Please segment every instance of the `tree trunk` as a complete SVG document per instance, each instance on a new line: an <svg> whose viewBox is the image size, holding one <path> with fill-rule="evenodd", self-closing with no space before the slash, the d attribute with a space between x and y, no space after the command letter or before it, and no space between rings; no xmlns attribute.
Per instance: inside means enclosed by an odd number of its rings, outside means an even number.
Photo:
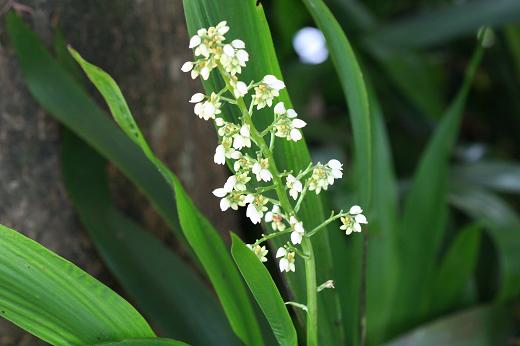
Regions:
<svg viewBox="0 0 520 346"><path fill-rule="evenodd" d="M216 142L216 136L210 124L199 120L187 100L202 87L180 71L182 63L191 58L181 1L161 0L117 0L113 1L95 0L84 1L70 0L33 0L22 2L32 10L23 14L24 18L44 41L49 44L53 28L57 25L61 28L68 43L75 47L85 58L104 69L117 80L137 120L159 157L165 160L180 177L191 196L218 229L224 233L237 226L237 219L230 214L220 214L217 200L209 192L222 185L226 177L225 167L213 165L212 158ZM13 52L6 41L2 19L0 28L0 82L0 222L26 234L114 287L114 282L97 256L91 243L76 219L62 182L59 153L60 140L58 124L39 107L27 90ZM133 218L167 241L172 242L171 234L146 201L120 174L112 170L114 191L119 205ZM9 324L0 320L0 345L37 345L39 341Z"/></svg>

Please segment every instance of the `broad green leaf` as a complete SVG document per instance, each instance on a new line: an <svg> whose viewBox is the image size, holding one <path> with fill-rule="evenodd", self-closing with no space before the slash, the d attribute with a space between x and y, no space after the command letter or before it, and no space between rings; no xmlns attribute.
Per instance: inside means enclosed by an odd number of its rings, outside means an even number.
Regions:
<svg viewBox="0 0 520 346"><path fill-rule="evenodd" d="M462 35L473 33L481 26L500 26L520 20L520 3L516 0L475 0L462 3L457 3L425 14L413 16L401 20L395 23L380 26L378 30L368 35L367 39L371 45L384 45L401 49L405 47L425 47L439 44Z"/></svg>
<svg viewBox="0 0 520 346"><path fill-rule="evenodd" d="M97 344L95 345L102 346L189 346L186 343L174 340L161 338L142 338L138 339L129 339L120 341Z"/></svg>
<svg viewBox="0 0 520 346"><path fill-rule="evenodd" d="M21 69L30 92L33 96L49 114L59 121L90 145L103 156L115 164L150 200L161 215L183 241L178 220L175 212L176 208L175 201L166 184L157 170L147 159L140 149L134 145L96 104L76 80L67 70L58 64L50 55L36 35L26 26L18 16L10 12L6 17L6 26L10 44L14 49Z"/></svg>
<svg viewBox="0 0 520 346"><path fill-rule="evenodd" d="M135 121L117 84L107 73L83 59L75 50L69 48L72 55L80 65L92 83L96 86L109 106L114 118L124 131L143 151L148 158L159 170L174 192L177 204L178 217L185 237L197 256L209 277L216 291L233 330L242 341L249 345L262 344L262 338L258 324L250 301L245 288L221 237L209 222L200 212L186 193L176 176L154 155L141 133Z"/></svg>
<svg viewBox="0 0 520 346"><path fill-rule="evenodd" d="M277 340L280 345L297 345L297 334L284 302L270 274L266 268L252 251L234 234L232 234L232 255L243 277L269 323Z"/></svg>
<svg viewBox="0 0 520 346"><path fill-rule="evenodd" d="M303 0L319 28L323 32L348 104L354 139L354 153L356 173L356 181L358 185L359 200L355 202L370 211L370 203L372 179L372 153L371 124L368 95L360 66L349 42L343 31L331 12L321 0ZM343 295L344 305L348 308L342 312L346 320L347 336L350 344L355 344L359 338L358 332L360 308L359 293L362 289L360 285L362 248L363 236L353 237L348 248L335 246L336 250L335 253L347 252L348 259L344 266L348 271L349 278L345 282L345 286L337 289L348 292L348 296ZM341 243L335 242L336 245Z"/></svg>
<svg viewBox="0 0 520 346"><path fill-rule="evenodd" d="M405 202L401 226L397 228L400 259L402 271L396 304L393 330L402 330L411 326L420 321L425 301L431 282L437 254L443 238L444 226L444 216L447 210L447 183L449 157L456 139L465 101L477 68L483 53L483 49L480 43L467 68L466 77L460 90L446 112L433 136L430 140L417 168L412 185Z"/></svg>
<svg viewBox="0 0 520 346"><path fill-rule="evenodd" d="M227 41L239 38L244 41L251 58L247 66L243 71L240 79L247 82L251 80L260 81L266 74L272 74L283 80L270 33L261 3L257 6L255 0L183 0L184 9L189 33L193 35L199 28L215 25L222 20L226 20L231 29L226 35ZM320 344L327 345L342 344L343 326L337 292L333 290L323 293L318 296L319 304L319 328ZM304 141L292 142L278 139L275 144L275 159L279 170L299 170L307 167L310 161L310 156ZM319 265L317 269L318 282L323 282L333 277L334 262L331 253L328 231L322 231L314 236L312 240L316 261ZM299 214L307 229L312 229L325 219L322 204L319 197L313 194L308 194ZM285 277L295 301L305 302L305 282L304 269ZM255 113L254 119L256 127L263 128L273 120L273 114L272 109L264 109ZM209 80L203 83L205 91L220 90L222 86L221 81L217 78L210 76ZM227 107L222 112L228 120L237 118L238 114L234 108ZM284 88L280 93L279 101L283 101L288 109L292 106L287 92ZM296 310L296 315L302 319L301 311ZM281 241L274 241L275 246L281 245ZM297 263L302 269L304 263Z"/></svg>
<svg viewBox="0 0 520 346"><path fill-rule="evenodd" d="M156 324L162 335L187 341L193 345L231 345L238 344L223 313L214 296L198 274L171 250L167 248L157 239L115 209L111 203L106 171L106 161L90 147L69 131L62 129L63 146L62 155L64 181L69 194L82 222L103 259L118 280L151 322Z"/></svg>
<svg viewBox="0 0 520 346"><path fill-rule="evenodd" d="M126 301L107 287L73 264L55 254L36 242L5 226L0 225L0 315L43 340L54 345L88 344L140 337L155 337L154 333L141 315Z"/></svg>
<svg viewBox="0 0 520 346"><path fill-rule="evenodd" d="M513 334L512 313L510 309L505 306L480 306L462 312L445 317L441 319L422 326L384 345L387 346L418 345L424 346L470 346L506 345L510 341Z"/></svg>
<svg viewBox="0 0 520 346"><path fill-rule="evenodd" d="M481 230L482 226L478 224L473 224L462 229L454 240L444 257L435 275L434 284L431 290L433 296L431 302L429 309L430 317L444 312L455 307L474 272L477 262L480 245Z"/></svg>

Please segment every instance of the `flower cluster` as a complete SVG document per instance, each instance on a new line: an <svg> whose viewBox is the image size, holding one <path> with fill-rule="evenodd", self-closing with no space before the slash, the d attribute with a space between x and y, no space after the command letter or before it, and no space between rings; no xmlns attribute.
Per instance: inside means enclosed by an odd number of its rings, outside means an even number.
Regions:
<svg viewBox="0 0 520 346"><path fill-rule="evenodd" d="M225 20L214 27L199 30L190 40L189 47L193 49L195 60L184 63L180 70L191 73L192 78L200 77L206 81L215 69L226 83L222 90L212 92L208 95L197 93L188 101L194 104L194 112L198 117L207 121L213 120L217 130L219 142L214 155L214 162L220 165L229 164L233 172L223 186L214 190L213 194L220 199L220 207L222 211L246 206L246 216L255 224L262 222L271 229L270 233L253 244L248 246L262 262L267 261L268 250L262 243L267 240L278 236L287 235L289 240L276 253L281 271L294 272L296 256L302 254L297 247L305 238L311 236L334 219L341 218L342 226L339 228L348 234L361 231L361 224L368 223L359 206L353 206L347 214L342 212L324 221L323 224L306 233L302 220L298 216L299 209L307 192L318 194L343 176L341 163L334 159L324 164L310 164L307 168L297 171L279 172L273 159L272 153L277 139L295 142L302 140L302 130L306 125L294 109L287 108L283 102L277 102L272 109L272 123L264 129L257 129L252 121L254 110L272 107L281 90L285 89L285 84L274 75L267 75L257 82L252 81L247 84L238 78L250 59L244 42L237 39L227 44L225 34L230 30ZM222 108L224 103L236 106L241 115L235 122L223 117Z"/></svg>

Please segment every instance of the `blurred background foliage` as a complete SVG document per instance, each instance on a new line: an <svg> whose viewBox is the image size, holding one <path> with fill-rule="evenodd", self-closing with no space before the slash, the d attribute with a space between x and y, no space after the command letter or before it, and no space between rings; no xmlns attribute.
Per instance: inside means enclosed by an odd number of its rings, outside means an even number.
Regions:
<svg viewBox="0 0 520 346"><path fill-rule="evenodd" d="M369 231L368 252L369 270L367 288L368 343L398 345L483 345L518 344L520 279L520 135L520 0L429 1L327 0L327 4L348 37L358 59L368 85L371 111L384 119L375 132L386 151L374 153L375 159L391 166L378 187L387 200L374 201L370 215L376 219L374 230L380 226L382 215L390 215L393 244L382 248L379 233ZM324 41L310 13L300 0L262 0L279 61L294 107L308 123L304 133L312 155L318 161L338 156L345 164L347 175L342 184L327 194L325 204L339 209L355 200L355 187L352 128L342 85ZM418 300L399 291L408 269L406 262L414 262L415 258L399 258L399 247L410 238L401 231L409 194L416 172L431 139L454 103L463 112L455 146L450 148L446 202L437 210L422 210L423 214L413 215L415 224L439 222L440 245L431 262L435 263L434 279L426 283L427 303L416 308L411 319L407 319L403 301L411 306ZM160 247L131 225L125 250L105 247L115 241L101 237L103 227L119 228L131 223L119 214L104 221L98 214L100 203L94 198L83 207L76 205L83 222L110 268L124 288L166 336L179 336L201 343L210 336L193 333L203 321L197 321L180 289L176 299L169 297L168 307L193 320L185 320L187 325L169 330L169 317L159 302L149 299L151 292L134 284L146 270L136 274L125 272L128 249L135 249L137 242L147 243L147 259ZM349 344L359 344L359 304L353 311L349 299L358 304L359 273L351 268L360 266L359 238L346 245L346 240L332 243L338 286L347 285L352 290L340 290ZM209 306L208 320L223 319L221 311L204 288L208 284L190 271L191 266L198 268L198 262L185 264L170 251L161 248L161 256L168 263L179 263L181 271ZM490 25L494 31L486 40L487 48L477 69L466 101L457 99L475 48L477 32L482 25ZM133 174L131 170L124 172L138 185L149 185L149 195L163 196L164 183L153 186L144 178L149 172ZM78 72L60 51L64 39L59 33L55 38L56 55L62 68L74 75ZM75 205L87 192L65 172L65 182ZM90 168L105 164L66 133L63 139L92 161ZM435 174L443 172L441 159L439 166L428 166L433 191L442 188ZM64 167L80 175L82 162L75 162L70 150ZM166 297L174 277L167 277L153 284ZM54 64L39 58L37 49L24 66ZM164 197L163 215L172 228L178 227L175 215L164 216L170 205ZM82 109L101 117L102 112L78 96ZM49 109L49 103L45 106L58 120L66 124L64 108ZM235 342L224 320L219 337ZM119 154L109 152L105 157L119 165L114 159ZM244 227L243 236L252 241L254 236ZM55 75L54 86L62 82L61 72ZM186 263L191 254L188 249L181 259ZM347 255L356 248L354 262ZM84 176L85 183L98 173ZM155 257L159 269L165 263ZM391 204L395 186L396 204ZM104 187L106 177L100 178Z"/></svg>

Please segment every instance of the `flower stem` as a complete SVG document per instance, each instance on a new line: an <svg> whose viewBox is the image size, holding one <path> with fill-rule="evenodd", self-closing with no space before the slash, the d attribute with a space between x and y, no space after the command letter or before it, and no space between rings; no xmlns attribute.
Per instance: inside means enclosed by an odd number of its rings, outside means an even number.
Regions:
<svg viewBox="0 0 520 346"><path fill-rule="evenodd" d="M318 328L317 283L315 257L313 252L312 243L308 237L304 237L301 244L304 254L306 285L307 306L308 310L307 316L307 346L314 346L318 345ZM251 139L256 143L264 157L268 159L269 165L269 169L273 177L274 186L282 208L290 214L295 214L294 210L291 204L283 183L280 177L280 173L276 165L272 152L259 132L254 125L251 117L251 113L247 108L243 98L238 98L236 104L239 108L242 114L244 122L250 126ZM219 69L229 89L229 77L225 71L219 67Z"/></svg>
<svg viewBox="0 0 520 346"><path fill-rule="evenodd" d="M307 232L304 236L309 238L315 234L326 226L333 221L341 217L348 215L348 213L341 212L336 215L331 217L319 225L309 232Z"/></svg>

